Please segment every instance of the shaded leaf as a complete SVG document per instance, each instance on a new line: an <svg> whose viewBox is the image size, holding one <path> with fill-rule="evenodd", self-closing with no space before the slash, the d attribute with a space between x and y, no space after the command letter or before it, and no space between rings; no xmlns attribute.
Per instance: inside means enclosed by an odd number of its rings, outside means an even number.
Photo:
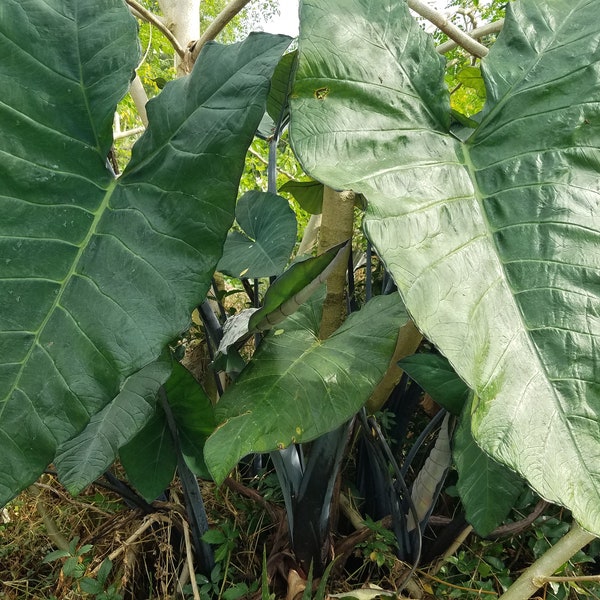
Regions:
<svg viewBox="0 0 600 600"><path fill-rule="evenodd" d="M193 377L190 372L179 363L175 363L172 374L165 387L168 399L177 427L182 454L188 466L195 475L208 479L210 475L204 461L203 451L205 442L216 427L216 422L212 403L200 385Z"/></svg>
<svg viewBox="0 0 600 600"><path fill-rule="evenodd" d="M177 453L168 426L164 412L158 403L155 412L143 429L129 442L120 449L119 453L120 459L129 480L146 501L151 502L160 496L169 486L175 474L177 463Z"/></svg>
<svg viewBox="0 0 600 600"><path fill-rule="evenodd" d="M236 207L236 221L242 231L234 230L228 234L223 251L223 255L217 267L222 273L239 278L258 278L279 275L285 267L289 259L295 243L297 226L295 215L285 198L267 192L251 191L243 195L239 200Z"/></svg>
<svg viewBox="0 0 600 600"><path fill-rule="evenodd" d="M525 486L523 479L505 466L492 459L479 447L473 438L470 428L468 405L453 438L453 456L458 475L457 487L467 520L478 534L484 537L488 535L505 520Z"/></svg>
<svg viewBox="0 0 600 600"><path fill-rule="evenodd" d="M297 181L289 180L279 188L279 192L287 192L291 194L303 210L312 214L320 214L322 211L324 185L316 181Z"/></svg>
<svg viewBox="0 0 600 600"><path fill-rule="evenodd" d="M0 348L2 358L0 384L0 505L34 480L54 457L57 446L81 432L91 418L119 394L128 378L157 359L166 344L186 327L192 307L204 298L231 220L245 154L265 107L270 76L290 38L257 33L241 44L224 47L213 43L206 47L191 76L167 84L161 94L148 104L149 127L134 147L132 160L119 180L108 170L106 158L112 142L112 122L116 104L126 91L139 57L135 21L122 0L3 0L0 13L0 84L3 90L0 106L0 182L0 253L4 261L0 286Z"/></svg>
<svg viewBox="0 0 600 600"><path fill-rule="evenodd" d="M406 357L397 363L434 401L454 415L459 416L462 412L470 392L469 388L454 370L446 358L438 354L430 353L420 353Z"/></svg>
<svg viewBox="0 0 600 600"><path fill-rule="evenodd" d="M228 389L216 407L217 419L222 423L208 440L205 447L205 460L216 481L220 482L242 457L252 452L265 452L285 447L292 443L309 441L347 421L362 406L385 371L394 348L399 328L407 318L399 298L387 296L374 298L360 311L352 314L332 336L323 342L318 339L322 298L321 294L304 305L292 316L281 323L277 331L266 337L255 355L234 386Z"/></svg>
<svg viewBox="0 0 600 600"><path fill-rule="evenodd" d="M267 98L267 112L279 130L289 117L288 95L291 88L293 69L297 55L297 50L284 54L275 69L271 82L271 86L269 94Z"/></svg>
<svg viewBox="0 0 600 600"><path fill-rule="evenodd" d="M107 470L117 457L119 447L129 441L146 423L154 413L158 388L168 379L171 369L171 360L168 356L145 367L127 379L120 393L103 409L94 415L84 430L78 435L59 446L54 463L61 481L72 494L77 494L99 477Z"/></svg>

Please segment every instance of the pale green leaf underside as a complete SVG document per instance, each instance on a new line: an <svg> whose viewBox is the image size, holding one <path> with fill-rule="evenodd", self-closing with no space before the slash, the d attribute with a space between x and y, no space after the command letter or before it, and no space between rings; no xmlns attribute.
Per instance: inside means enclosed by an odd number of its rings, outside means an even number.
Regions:
<svg viewBox="0 0 600 600"><path fill-rule="evenodd" d="M136 25L123 0L3 0L0 12L0 131L0 257L0 447L0 505L37 477L54 456L56 447L81 431L92 417L118 394L127 378L155 361L165 345L187 325L191 307L203 299L233 217L234 204L246 150L263 113L270 76L289 38L260 34L232 47L208 45L191 76L167 85L160 96L148 105L150 127L135 147L130 165L117 181L107 168L106 157L112 141L112 121L116 103L125 93L138 60Z"/></svg>
<svg viewBox="0 0 600 600"><path fill-rule="evenodd" d="M597 26L597 3L589 0L522 0L510 4L503 33L482 65L488 98L480 126L465 144L448 134L449 102L443 83L443 66L429 39L410 19L404 3L388 0L375 4L366 0L307 1L303 2L299 68L292 103L292 142L307 171L330 186L364 193L370 203L364 227L394 278L417 325L438 346L477 395L473 418L473 434L485 450L521 473L542 496L570 507L582 525L600 534L600 406L598 360L600 265L600 83L600 31Z"/></svg>
<svg viewBox="0 0 600 600"><path fill-rule="evenodd" d="M351 315L338 331L325 341L318 340L322 298L313 297L294 314L279 324L277 329L264 340L259 349L234 386L225 393L216 407L217 419L223 423L208 440L205 447L205 459L216 481L220 482L242 457L252 452L266 452L285 447L295 442L309 441L337 427L353 416L366 401L387 368L394 349L399 329L407 318L399 298L395 295L374 298L360 311Z"/></svg>

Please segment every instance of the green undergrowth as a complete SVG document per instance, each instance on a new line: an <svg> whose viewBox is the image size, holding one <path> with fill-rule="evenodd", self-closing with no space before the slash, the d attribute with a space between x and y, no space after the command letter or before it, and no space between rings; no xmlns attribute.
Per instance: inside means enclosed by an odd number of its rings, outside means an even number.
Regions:
<svg viewBox="0 0 600 600"><path fill-rule="evenodd" d="M186 568L188 552L182 528L184 508L177 485L172 486L168 499L153 502L153 513L145 514L129 507L119 496L96 484L76 498L70 498L53 477L45 476L34 492L32 487L4 508L0 528L0 596L1 600L88 598L103 600L194 598L195 591ZM195 573L196 590L201 599L284 598L291 588L298 590L296 597L301 599L308 574L297 570L287 542L283 501L273 473L265 469L260 475L230 480L220 489L205 483L202 487L212 528L203 538L214 547L216 565L210 574ZM404 594L411 598L497 598L521 572L568 531L571 516L556 506L548 506L532 525L516 535L484 540L471 533L453 554L421 564ZM350 598L360 588L377 586L391 594L407 572L407 566L396 559L395 537L385 523L366 518L367 536L356 544L342 566L334 565L325 582L314 577L311 599L315 597L320 581L328 594ZM556 575L572 579L547 583L538 596L550 600L600 598L600 583L588 580L599 572L600 542L596 542L573 557ZM534 510L539 499L525 493L504 526L521 521ZM333 546L339 550L354 532L342 510L339 519L339 535ZM424 538L440 537L440 524L452 520L449 514L439 514ZM437 513L456 509L450 494L441 500ZM56 548L60 537L68 542L68 548Z"/></svg>

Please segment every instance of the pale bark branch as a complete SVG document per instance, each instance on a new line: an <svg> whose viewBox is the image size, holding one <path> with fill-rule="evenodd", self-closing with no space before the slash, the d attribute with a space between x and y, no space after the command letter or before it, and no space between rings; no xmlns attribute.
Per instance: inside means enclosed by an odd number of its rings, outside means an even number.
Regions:
<svg viewBox="0 0 600 600"><path fill-rule="evenodd" d="M338 192L324 185L322 217L318 245L318 254L321 254L330 248L352 238L353 228L355 193L351 191ZM348 258L351 251L351 243L344 252L344 259L333 270L327 279L327 292L323 307L322 317L319 334L321 340L326 339L338 329L346 317L345 289Z"/></svg>
<svg viewBox="0 0 600 600"><path fill-rule="evenodd" d="M591 575L587 576L557 576L545 577L541 580L543 584L544 583L553 582L559 583L576 582L600 582L600 575Z"/></svg>
<svg viewBox="0 0 600 600"><path fill-rule="evenodd" d="M463 48L473 55L482 58L488 54L488 49L453 24L443 15L420 0L407 0L408 6L419 15L429 21L437 27Z"/></svg>
<svg viewBox="0 0 600 600"><path fill-rule="evenodd" d="M201 50L206 43L215 39L217 36L225 27L251 0L231 0L224 8L201 36L199 40L192 45L189 59L192 64L195 62Z"/></svg>
<svg viewBox="0 0 600 600"><path fill-rule="evenodd" d="M162 32L171 44L176 52L183 61L186 53L184 48L179 43L173 34L157 15L146 9L145 7L135 0L125 0L126 2L140 17L153 25Z"/></svg>
<svg viewBox="0 0 600 600"><path fill-rule="evenodd" d="M500 19L498 20L487 24L472 30L468 34L471 38L478 39L493 33L497 33L502 30L504 23L504 19ZM436 51L441 54L444 54L452 50L458 46L458 43L453 40L450 40L436 47Z"/></svg>
<svg viewBox="0 0 600 600"><path fill-rule="evenodd" d="M148 101L148 97L141 81L140 77L136 74L130 85L129 93L135 105L144 127L148 127L148 119L146 109L146 105Z"/></svg>
<svg viewBox="0 0 600 600"><path fill-rule="evenodd" d="M133 136L140 134L144 132L146 128L144 127L138 127L133 129L123 131L119 131L114 134L113 138L115 140Z"/></svg>
<svg viewBox="0 0 600 600"><path fill-rule="evenodd" d="M528 568L520 576L498 600L526 600L542 586L547 577L551 576L558 568L566 562L577 552L595 539L594 535L585 531L575 523L572 529Z"/></svg>

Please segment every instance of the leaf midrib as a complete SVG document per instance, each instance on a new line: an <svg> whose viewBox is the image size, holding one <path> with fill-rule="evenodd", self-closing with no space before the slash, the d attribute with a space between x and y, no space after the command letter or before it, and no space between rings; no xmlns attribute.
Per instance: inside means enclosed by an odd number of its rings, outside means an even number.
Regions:
<svg viewBox="0 0 600 600"><path fill-rule="evenodd" d="M109 205L110 199L118 181L115 178L109 185L103 198L99 206L96 210L94 219L86 236L79 245L79 249L72 262L71 267L64 278L58 293L49 309L47 314L36 331L30 347L23 359L21 366L13 384L8 391L6 395L7 400L11 397L15 390L20 389L19 386L23 374L36 347L41 347L40 340L47 325L57 309L61 306L61 302L64 294L71 280L77 273L77 269L82 257L88 246L91 239L95 234L102 217ZM0 420L1 422L4 411L8 404L6 400L0 410Z"/></svg>

